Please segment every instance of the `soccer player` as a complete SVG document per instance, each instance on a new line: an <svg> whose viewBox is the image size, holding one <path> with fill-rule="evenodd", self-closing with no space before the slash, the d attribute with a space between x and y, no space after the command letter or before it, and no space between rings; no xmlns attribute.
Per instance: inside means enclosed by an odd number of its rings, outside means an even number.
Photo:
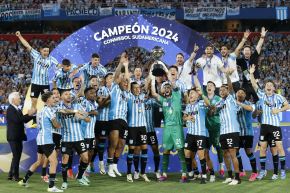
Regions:
<svg viewBox="0 0 290 193"><path fill-rule="evenodd" d="M57 158L57 154L55 149L55 145L53 141L53 128L60 128L61 126L59 122L57 122L55 111L54 107L56 102L52 92L47 92L42 95L42 100L45 104L45 106L42 110L38 115L39 132L37 136L37 161L33 164L31 166L27 172L24 178L20 181L19 180L19 185L23 186L28 187L28 181L35 171L42 163L45 156L49 161L50 165L49 174L49 186L47 190L49 192L63 192L63 190L59 190L54 184L56 175L56 168L58 163Z"/></svg>
<svg viewBox="0 0 290 193"><path fill-rule="evenodd" d="M197 52L199 49L198 45L195 44L194 47L193 51L191 54L189 59L184 62L184 56L182 53L178 53L176 56L176 62L175 66L179 67L178 68L178 79L179 79L183 82L184 82L186 86L186 90L190 89L192 86L192 76L190 73L192 69L193 61L196 56Z"/></svg>
<svg viewBox="0 0 290 193"><path fill-rule="evenodd" d="M145 104L145 94L141 92L141 86L136 82L132 82L130 87L131 89L131 93L129 93L128 98L128 140L129 151L127 157L127 182L133 182L132 174L131 172L131 168L133 161L133 157L134 151L136 147L140 146L141 150L141 176L146 182L150 182L150 181L145 173L146 166L147 162L147 140L146 127Z"/></svg>
<svg viewBox="0 0 290 193"><path fill-rule="evenodd" d="M130 82L136 82L140 85L143 86L145 83L144 79L142 77L142 68L140 67L136 67L134 70L134 74L133 72L134 76L131 78Z"/></svg>
<svg viewBox="0 0 290 193"><path fill-rule="evenodd" d="M249 101L245 100L246 96L246 92L245 89L241 88L236 92L237 103L240 107L237 116L240 127L240 148L244 148L247 155L250 161L250 162L252 169L252 173L249 179L249 181L255 181L258 175L257 173L256 160L252 150L253 144L253 140L254 136L252 125L252 113L255 109L255 106L250 103ZM243 165L241 156L238 149L237 153L237 157L239 162L240 177L246 176L246 174L244 170L243 169Z"/></svg>
<svg viewBox="0 0 290 193"><path fill-rule="evenodd" d="M244 32L244 35L241 41L236 48L234 52L230 53L228 47L225 45L221 46L221 52L223 65L225 69L234 69L234 71L230 76L230 78L232 82L234 91L237 92L240 87L239 76L237 69L236 59L240 54L241 49L242 49L250 34L250 31L246 30L248 31ZM222 78L223 84L227 84L227 81L225 76L224 74Z"/></svg>
<svg viewBox="0 0 290 193"><path fill-rule="evenodd" d="M97 144L96 143L99 158L99 162L98 167L99 165L100 174L104 175L106 174L105 165L103 160L105 148L106 141L109 131L109 126L108 128L109 120L109 113L110 95L110 91L112 86L113 80L113 73L108 72L104 77L105 81L105 85L101 87L100 88L97 92L98 101L99 105L99 112L95 126L95 136Z"/></svg>
<svg viewBox="0 0 290 193"><path fill-rule="evenodd" d="M108 175L111 177L116 177L116 174L120 176L122 174L117 170L117 165L121 151L123 150L128 133L127 114L128 108L127 104L128 98L129 80L130 81L128 66L129 62L128 61L128 56L125 51L121 56L119 64L115 72L114 77L114 82L112 85L110 95L111 100L110 104L109 113L110 126L109 137L110 144L109 146L107 164L108 162ZM125 73L121 74L121 69L124 65Z"/></svg>
<svg viewBox="0 0 290 193"><path fill-rule="evenodd" d="M87 113L84 112L84 108L80 104L75 102L71 104L71 97L70 90L63 90L61 94L62 101L59 112L60 114L60 118L62 126L62 146L61 150L62 152L62 172L63 182L61 188L66 189L68 188L67 177L67 167L69 156L72 152L73 149L79 154L80 158L79 171L77 176L77 180L80 185L87 186L89 185L89 181L87 177L82 175L88 165L88 154L84 140L82 132L81 125L82 121L90 122L90 117L87 116Z"/></svg>
<svg viewBox="0 0 290 193"><path fill-rule="evenodd" d="M167 78L171 81L172 85L174 83L179 89L182 93L186 94L187 88L186 84L180 79L176 78L178 77L178 67L173 65L174 66L170 66L168 70L169 77Z"/></svg>
<svg viewBox="0 0 290 193"><path fill-rule="evenodd" d="M266 152L268 141L270 139L274 139L276 144L277 149L281 166L281 179L286 179L285 164L285 152L283 147L282 138L282 134L280 126L280 122L279 113L285 111L289 109L289 105L286 99L282 96L278 94L275 94L275 84L270 80L265 80L265 88L263 92L258 86L256 80L254 76L255 69L255 65L252 63L250 70L250 77L253 88L257 94L260 101L261 99L262 109L262 116L261 123L262 123L260 131L260 158L261 170L257 178L260 180L265 176ZM272 177L273 180L277 180L279 175L275 172Z"/></svg>
<svg viewBox="0 0 290 193"><path fill-rule="evenodd" d="M204 99L209 104L208 99L204 96L199 88L193 88L188 91L188 103L186 106L185 111L183 116L183 120L185 120L188 128L185 143L185 157L187 168L187 173L192 173L192 154L197 154L199 158L202 171L201 184L206 184L206 165L205 152L206 142L207 130L205 126L205 119L206 107ZM201 94L201 99L199 98Z"/></svg>
<svg viewBox="0 0 290 193"><path fill-rule="evenodd" d="M62 68L57 71L53 80L53 88L55 88L59 89L60 92L62 92L62 90L72 89L73 87L72 81L72 77L70 75L72 72L74 67L72 67L71 61L67 59L63 59L62 62Z"/></svg>
<svg viewBox="0 0 290 193"><path fill-rule="evenodd" d="M261 52L262 46L264 42L265 37L268 30L267 30L263 27L262 26L261 32L261 36L258 42L254 52L252 54L251 47L248 45L244 46L243 51L243 57L236 60L237 65L240 66L241 69L243 73L242 80L242 87L246 89L247 95L246 100L250 100L251 96L253 97L254 101L255 102L259 100L256 93L252 86L250 81L250 77L249 70L252 64L258 64L259 57ZM258 70L259 69L256 69L254 75L255 79L259 80L258 79L260 78L260 74Z"/></svg>
<svg viewBox="0 0 290 193"><path fill-rule="evenodd" d="M163 175L159 179L159 181L163 181L167 180L167 174L169 161L170 151L176 149L179 157L182 168L182 173L181 182L183 183L187 181L186 171L186 167L184 153L184 136L182 122L182 117L181 113L182 109L182 94L174 84L173 86L168 82L164 82L162 85L161 90L163 90L163 96L157 94L153 85L151 87L152 96L156 98L161 104L164 115L165 125L163 133L163 148L164 148L162 165Z"/></svg>
<svg viewBox="0 0 290 193"><path fill-rule="evenodd" d="M72 76L73 76L79 72L82 72L82 74L84 78L84 82L87 88L89 85L89 81L91 76L95 76L99 78L100 77L104 77L107 73L107 71L105 67L100 64L100 57L97 53L93 53L91 57L91 61L82 65L81 65L78 67L79 69L74 70L72 74Z"/></svg>
<svg viewBox="0 0 290 193"><path fill-rule="evenodd" d="M219 112L221 125L220 132L220 143L222 148L224 152L224 157L226 164L229 177L222 183L228 183L228 185L236 185L241 183L241 180L239 176L239 163L236 156L237 149L239 148L239 134L240 130L239 125L237 119L237 115L238 107L235 98L233 89L229 75L230 75L230 71L227 71L226 76L228 85L222 85L220 89L220 95L223 100L216 105L216 110ZM235 173L235 178L233 179L231 167L230 163L232 161Z"/></svg>
<svg viewBox="0 0 290 193"><path fill-rule="evenodd" d="M24 39L19 31L18 30L15 34L23 45L30 53L32 59L33 65L33 70L31 82L31 96L32 108L36 108L37 104L37 100L40 94L43 94L45 91L49 91L50 86L49 88L48 69L53 65L58 66L59 64L57 60L53 57L49 55L49 47L48 47L44 45L40 48L40 52L39 52L32 48L30 44Z"/></svg>
<svg viewBox="0 0 290 193"><path fill-rule="evenodd" d="M98 114L97 110L98 108L98 104L96 101L96 91L93 87L89 87L84 90L85 97L84 102L83 100L82 105L86 112L88 112L88 114L90 118L90 122L84 124L83 127L83 131L84 139L88 152L88 162L91 163L92 157L94 153L95 145L95 136L94 131L96 120ZM87 172L91 170L87 168ZM88 168L90 166L89 164Z"/></svg>

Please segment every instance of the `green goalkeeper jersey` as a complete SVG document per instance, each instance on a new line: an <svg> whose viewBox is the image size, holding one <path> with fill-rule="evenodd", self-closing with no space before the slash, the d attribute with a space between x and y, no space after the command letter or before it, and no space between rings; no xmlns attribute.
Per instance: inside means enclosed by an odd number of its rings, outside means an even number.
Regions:
<svg viewBox="0 0 290 193"><path fill-rule="evenodd" d="M213 116L208 115L208 108L206 112L207 113L206 116L206 122L205 120L206 126L209 131L214 130L220 129L220 119L219 112L215 112ZM210 101L210 105L216 106L216 105L222 101L222 98L216 95L213 95L215 96L211 99L209 99Z"/></svg>

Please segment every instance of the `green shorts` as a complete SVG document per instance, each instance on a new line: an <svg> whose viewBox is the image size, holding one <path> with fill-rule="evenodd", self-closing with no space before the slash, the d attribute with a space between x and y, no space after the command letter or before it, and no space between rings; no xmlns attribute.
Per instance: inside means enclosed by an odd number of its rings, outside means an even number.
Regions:
<svg viewBox="0 0 290 193"><path fill-rule="evenodd" d="M176 150L180 149L184 147L184 136L183 127L179 125L175 125L177 126L165 126L163 130L163 146L164 150L171 150L176 149Z"/></svg>
<svg viewBox="0 0 290 193"><path fill-rule="evenodd" d="M208 130L209 136L209 142L208 146L211 147L211 146L215 147L219 147L220 145L219 138L220 140L220 131L212 131Z"/></svg>

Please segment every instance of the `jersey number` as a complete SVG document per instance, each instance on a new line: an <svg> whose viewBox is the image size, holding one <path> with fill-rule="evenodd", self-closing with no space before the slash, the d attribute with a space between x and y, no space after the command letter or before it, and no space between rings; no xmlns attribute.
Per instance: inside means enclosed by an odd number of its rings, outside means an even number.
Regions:
<svg viewBox="0 0 290 193"><path fill-rule="evenodd" d="M203 140L197 140L197 145L198 147L202 146Z"/></svg>
<svg viewBox="0 0 290 193"><path fill-rule="evenodd" d="M233 144L232 140L233 141L232 139L227 139L227 144L230 146L234 145Z"/></svg>
<svg viewBox="0 0 290 193"><path fill-rule="evenodd" d="M275 138L280 137L280 132L278 131L273 131L273 134Z"/></svg>

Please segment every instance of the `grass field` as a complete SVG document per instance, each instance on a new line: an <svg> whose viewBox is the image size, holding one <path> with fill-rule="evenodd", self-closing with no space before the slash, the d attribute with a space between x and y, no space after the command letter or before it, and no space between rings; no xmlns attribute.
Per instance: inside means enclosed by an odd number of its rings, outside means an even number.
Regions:
<svg viewBox="0 0 290 193"><path fill-rule="evenodd" d="M134 183L128 183L125 176L114 179L110 178L107 176L94 175L90 178L92 184L88 187L82 187L77 184L76 181L69 181L69 189L64 192L77 193L81 192L90 193L98 193L102 192L111 193L155 193L155 192L162 193L188 193L192 192L203 193L249 193L286 193L290 192L289 186L290 180L290 172L287 173L288 179L284 180L270 181L271 176L270 171L265 180L253 182L248 182L246 178L243 178L242 184L235 186L230 186L223 184L221 179L219 179L214 183L209 183L202 185L197 182L191 182L184 184L178 182L179 178L178 174L169 174L169 180L165 182L157 182L153 180L149 183L146 183L142 181L134 181ZM28 188L20 187L17 183L6 180L7 174L2 173L0 176L0 183L1 185L0 192L7 193L12 193L19 192L24 193L45 192L48 185L40 180L40 175L36 174L30 179ZM61 184L61 180L60 182L56 182L59 188ZM62 179L59 173L58 179ZM150 174L149 177L154 178Z"/></svg>
<svg viewBox="0 0 290 193"><path fill-rule="evenodd" d="M6 126L0 126L0 143L7 143L6 134Z"/></svg>

